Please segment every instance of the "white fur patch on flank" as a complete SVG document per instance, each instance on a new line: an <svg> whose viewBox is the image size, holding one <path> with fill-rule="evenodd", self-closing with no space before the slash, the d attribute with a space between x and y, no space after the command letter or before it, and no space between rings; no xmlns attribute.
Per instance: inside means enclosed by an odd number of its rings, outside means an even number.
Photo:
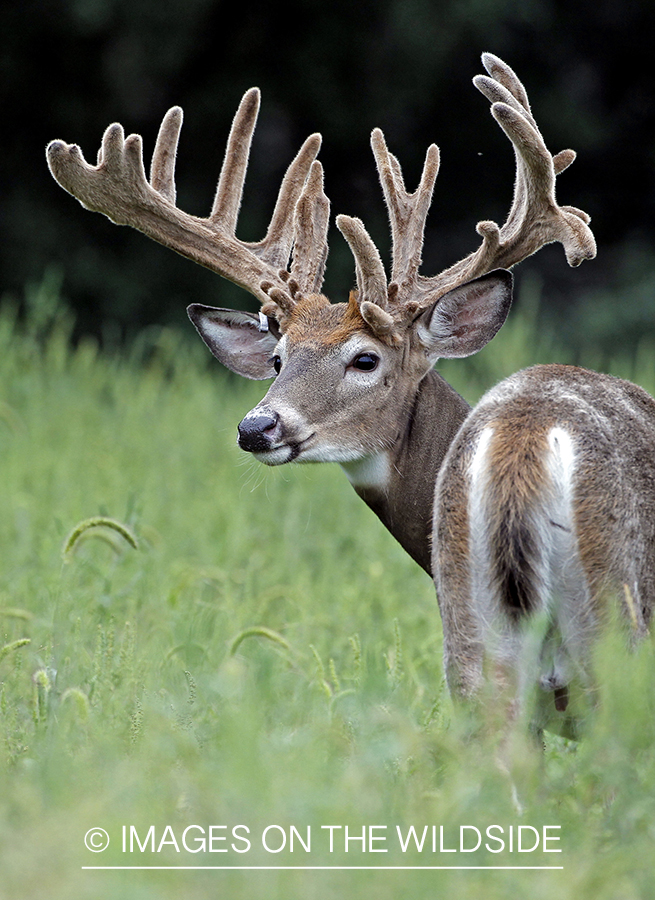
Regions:
<svg viewBox="0 0 655 900"><path fill-rule="evenodd" d="M480 619L487 628L491 621L494 605L491 601L489 586L491 578L487 526L487 511L485 507L485 499L488 477L488 451L494 433L493 428L488 426L481 431L469 468L470 482L468 505L471 595Z"/></svg>
<svg viewBox="0 0 655 900"><path fill-rule="evenodd" d="M471 543L471 555L473 562L473 578L475 582L483 566L485 571L480 580L486 585L489 577L487 570L489 563L489 556L487 544L486 524L487 512L485 508L485 500L487 481L488 451L494 432L492 427L485 427L480 434L475 451L470 463L469 471L471 482L469 494L469 535Z"/></svg>
<svg viewBox="0 0 655 900"><path fill-rule="evenodd" d="M575 466L575 451L572 439L569 433L561 427L555 425L548 434L548 442L550 453L548 461L549 473L554 484L558 489L560 494L565 501L567 518L571 519L572 487L573 477Z"/></svg>
<svg viewBox="0 0 655 900"><path fill-rule="evenodd" d="M566 597L585 596L584 580L579 562L575 529L573 500L574 496L575 451L571 435L559 425L551 429L547 436L549 452L546 458L546 463L551 483L550 498L545 509L546 518L543 526L550 532L551 588L558 605L566 604ZM571 615L575 616L575 611L571 609Z"/></svg>
<svg viewBox="0 0 655 900"><path fill-rule="evenodd" d="M485 427L481 432L475 452L470 464L470 472L471 478L474 483L479 480L484 471L488 449L493 435L493 429L490 427Z"/></svg>
<svg viewBox="0 0 655 900"><path fill-rule="evenodd" d="M579 553L574 514L576 457L575 443L570 433L560 426L554 426L547 435L549 451L546 461L552 485L550 502L547 506L545 527L549 529L550 537L549 559L550 565L550 615L556 624L556 632L547 653L542 653L542 669L539 680L543 687L567 685L577 672L581 672L590 636L594 628L594 620L589 588Z"/></svg>

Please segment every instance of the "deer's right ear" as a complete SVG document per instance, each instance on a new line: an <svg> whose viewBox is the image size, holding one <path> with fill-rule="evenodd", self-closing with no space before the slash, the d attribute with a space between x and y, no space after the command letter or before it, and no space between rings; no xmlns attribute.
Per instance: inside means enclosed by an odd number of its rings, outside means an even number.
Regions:
<svg viewBox="0 0 655 900"><path fill-rule="evenodd" d="M272 355L280 337L276 321L261 315L227 309L220 309L192 303L187 309L189 317L213 355L224 365L235 373L250 379L259 380L273 378L276 374L271 361Z"/></svg>

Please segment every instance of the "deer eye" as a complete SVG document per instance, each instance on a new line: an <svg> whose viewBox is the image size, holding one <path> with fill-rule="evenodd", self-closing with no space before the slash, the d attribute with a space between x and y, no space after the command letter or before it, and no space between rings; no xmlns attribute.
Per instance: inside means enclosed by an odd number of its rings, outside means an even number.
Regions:
<svg viewBox="0 0 655 900"><path fill-rule="evenodd" d="M355 357L352 363L353 368L363 371L372 371L378 366L379 359L374 353L362 353Z"/></svg>
<svg viewBox="0 0 655 900"><path fill-rule="evenodd" d="M274 355L270 361L274 369L276 374L279 374L281 367L281 359L279 355Z"/></svg>

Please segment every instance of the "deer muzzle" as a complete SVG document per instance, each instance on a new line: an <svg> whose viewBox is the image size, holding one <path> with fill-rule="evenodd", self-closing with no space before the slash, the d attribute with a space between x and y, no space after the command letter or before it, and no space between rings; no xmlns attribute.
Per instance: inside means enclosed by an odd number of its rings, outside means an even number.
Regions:
<svg viewBox="0 0 655 900"><path fill-rule="evenodd" d="M276 413L260 411L251 411L238 426L238 444L241 449L253 453L270 451L279 439L279 417Z"/></svg>

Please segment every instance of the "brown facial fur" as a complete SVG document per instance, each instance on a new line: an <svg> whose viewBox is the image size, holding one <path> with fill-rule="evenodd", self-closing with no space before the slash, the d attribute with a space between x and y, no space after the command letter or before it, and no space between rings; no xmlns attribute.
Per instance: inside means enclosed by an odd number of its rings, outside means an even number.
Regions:
<svg viewBox="0 0 655 900"><path fill-rule="evenodd" d="M351 291L348 302L331 304L327 297L318 293L301 297L289 314L283 328L284 333L292 344L302 343L314 346L320 343L327 348L338 346L359 332L364 332L376 337L360 313L356 291Z"/></svg>

